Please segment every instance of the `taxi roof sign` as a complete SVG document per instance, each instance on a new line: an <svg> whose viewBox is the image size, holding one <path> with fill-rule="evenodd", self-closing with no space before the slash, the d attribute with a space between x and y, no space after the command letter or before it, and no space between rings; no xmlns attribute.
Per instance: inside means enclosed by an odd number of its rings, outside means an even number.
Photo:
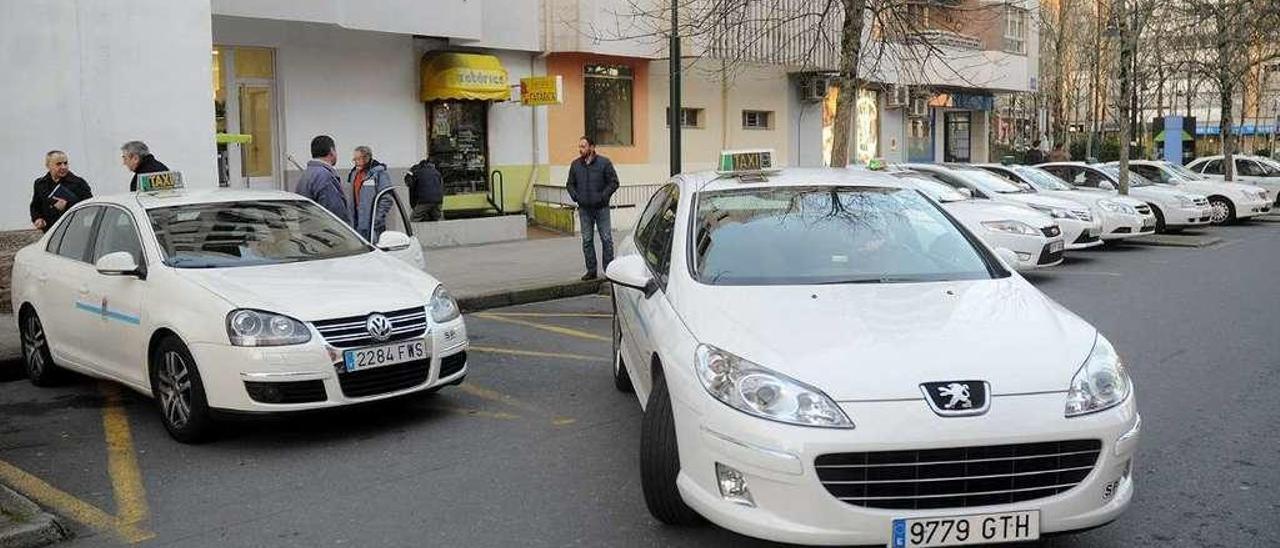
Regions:
<svg viewBox="0 0 1280 548"><path fill-rule="evenodd" d="M717 173L721 175L759 175L777 171L773 164L774 153L773 149L754 149L750 150L727 150L721 152Z"/></svg>
<svg viewBox="0 0 1280 548"><path fill-rule="evenodd" d="M137 188L139 192L152 192L172 190L179 190L185 188L181 172L177 171L164 171L158 172L139 174L137 177L138 181Z"/></svg>

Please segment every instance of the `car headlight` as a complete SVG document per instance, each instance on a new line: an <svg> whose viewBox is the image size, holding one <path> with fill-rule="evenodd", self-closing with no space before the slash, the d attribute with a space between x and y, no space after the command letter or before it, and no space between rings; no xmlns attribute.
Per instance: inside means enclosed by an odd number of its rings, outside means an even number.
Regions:
<svg viewBox="0 0 1280 548"><path fill-rule="evenodd" d="M1047 206L1031 205L1032 208L1045 214L1055 219L1067 219L1074 218L1071 211L1065 208Z"/></svg>
<svg viewBox="0 0 1280 548"><path fill-rule="evenodd" d="M820 390L714 347L703 344L697 348L695 360L697 375L705 389L716 399L733 408L753 416L794 425L831 428L854 428L853 424L836 403Z"/></svg>
<svg viewBox="0 0 1280 548"><path fill-rule="evenodd" d="M1107 211L1115 213L1119 213L1133 215L1138 215L1137 210L1132 206L1118 202L1104 199L1097 202L1098 206Z"/></svg>
<svg viewBox="0 0 1280 548"><path fill-rule="evenodd" d="M1106 338L1099 334L1090 354L1071 381L1065 404L1065 416L1072 417L1093 413L1113 407L1124 401L1132 391L1131 381L1116 351Z"/></svg>
<svg viewBox="0 0 1280 548"><path fill-rule="evenodd" d="M227 332L231 343L236 346L257 347L294 345L309 342L311 338L310 330L302 322L283 315L250 309L237 309L228 314L226 321Z"/></svg>
<svg viewBox="0 0 1280 548"><path fill-rule="evenodd" d="M1025 223L1018 221L1009 220L1007 221L986 221L982 223L987 229L997 232L1001 232L1034 236L1042 234L1037 229Z"/></svg>
<svg viewBox="0 0 1280 548"><path fill-rule="evenodd" d="M433 293L431 300L428 306L433 320L437 323L445 323L454 320L460 316L460 311L456 302L443 285L437 287Z"/></svg>
<svg viewBox="0 0 1280 548"><path fill-rule="evenodd" d="M1187 208L1191 208L1195 207L1195 201L1190 196L1184 195L1178 195L1177 198L1180 207Z"/></svg>

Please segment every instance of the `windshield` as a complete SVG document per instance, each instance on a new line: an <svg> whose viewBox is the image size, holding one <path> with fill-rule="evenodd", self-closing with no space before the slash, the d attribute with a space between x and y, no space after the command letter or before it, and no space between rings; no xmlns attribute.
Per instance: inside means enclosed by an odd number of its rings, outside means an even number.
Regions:
<svg viewBox="0 0 1280 548"><path fill-rule="evenodd" d="M1130 170L1130 176L1129 181L1130 187L1141 187L1154 185L1155 183L1148 179ZM1114 181L1118 181L1120 173L1118 165L1103 165L1099 166L1095 165L1094 167L1110 176Z"/></svg>
<svg viewBox="0 0 1280 548"><path fill-rule="evenodd" d="M1018 166L1013 169L1021 176L1033 186L1043 191L1062 191L1075 190L1075 187L1066 182L1047 171L1040 168L1025 166Z"/></svg>
<svg viewBox="0 0 1280 548"><path fill-rule="evenodd" d="M1280 161L1278 161L1268 157L1256 157L1255 159L1261 164L1265 172L1264 175L1269 177L1280 176Z"/></svg>
<svg viewBox="0 0 1280 548"><path fill-rule="evenodd" d="M1203 179L1202 175L1190 170L1183 166L1169 162L1166 162L1162 164L1167 170L1171 172L1179 179L1191 181Z"/></svg>
<svg viewBox="0 0 1280 548"><path fill-rule="evenodd" d="M214 268L265 265L334 258L364 253L372 250L349 227L334 218L317 205L303 201L256 201L252 202L212 203L165 207L148 210L148 214L167 265L177 268Z"/></svg>
<svg viewBox="0 0 1280 548"><path fill-rule="evenodd" d="M908 182L913 186L935 200L941 202L955 202L969 199L952 187L948 185L916 175L914 172L894 173L894 175L901 179Z"/></svg>
<svg viewBox="0 0 1280 548"><path fill-rule="evenodd" d="M817 186L735 189L698 194L692 254L694 277L703 283L715 285L808 285L813 284L909 282L992 278L986 259L940 209L915 190L865 187L827 187Z"/></svg>
<svg viewBox="0 0 1280 548"><path fill-rule="evenodd" d="M1004 194L1024 193L1029 192L1016 184L984 170L972 169L956 170L969 180L983 189L989 192Z"/></svg>

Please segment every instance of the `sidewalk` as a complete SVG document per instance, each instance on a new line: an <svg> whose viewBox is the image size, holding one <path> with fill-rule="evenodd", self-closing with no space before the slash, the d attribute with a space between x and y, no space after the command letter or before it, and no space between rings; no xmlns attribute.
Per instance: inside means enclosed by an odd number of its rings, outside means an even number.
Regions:
<svg viewBox="0 0 1280 548"><path fill-rule="evenodd" d="M425 250L428 272L440 279L458 301L461 307L467 311L595 293L601 289L602 281L581 282L580 278L585 271L580 235L556 237L471 246ZM621 241L624 234L614 231L615 246Z"/></svg>

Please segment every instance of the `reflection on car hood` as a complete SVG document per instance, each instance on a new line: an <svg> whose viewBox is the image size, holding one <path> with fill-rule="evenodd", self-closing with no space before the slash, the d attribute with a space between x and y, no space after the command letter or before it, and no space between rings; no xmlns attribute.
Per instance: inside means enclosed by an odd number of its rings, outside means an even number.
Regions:
<svg viewBox="0 0 1280 548"><path fill-rule="evenodd" d="M1263 188L1255 185L1221 181L1215 181L1204 179L1199 180L1183 181L1174 188L1188 192L1207 195L1228 192L1252 193L1264 190Z"/></svg>
<svg viewBox="0 0 1280 548"><path fill-rule="evenodd" d="M1094 328L1038 291L1019 276L1001 279L951 282L768 287L692 286L687 299L682 298L679 311L695 338L819 388L838 401L921 398L920 382L955 380L986 380L995 394L1063 391L1091 350L1097 333Z"/></svg>
<svg viewBox="0 0 1280 548"><path fill-rule="evenodd" d="M1062 198L1038 194L1005 194L1003 196L1022 203L1042 207L1051 207L1071 209L1077 209L1081 207L1078 203L1068 200Z"/></svg>
<svg viewBox="0 0 1280 548"><path fill-rule="evenodd" d="M349 257L273 265L207 269L177 269L178 273L222 297L238 308L251 308L285 314L303 321L309 321L387 311L425 305L438 282L434 278L399 260L379 251Z"/></svg>
<svg viewBox="0 0 1280 548"><path fill-rule="evenodd" d="M1130 195L1144 199L1155 199L1176 200L1178 196L1186 195L1196 199L1205 197L1197 192L1185 191L1173 186L1161 184L1156 184L1139 187L1134 187L1130 189Z"/></svg>
<svg viewBox="0 0 1280 548"><path fill-rule="evenodd" d="M944 208L967 226L974 230L980 228L979 224L988 221L1013 220L1022 222L1036 228L1045 228L1055 224L1052 218L1031 208L1019 205L977 200L968 200L959 202L950 202L943 204Z"/></svg>
<svg viewBox="0 0 1280 548"><path fill-rule="evenodd" d="M1136 207L1145 203L1140 200L1118 195L1118 193L1101 190L1091 190L1080 189L1076 190L1056 191L1049 191L1052 196L1068 199L1082 203L1091 207L1096 205L1099 200L1108 200Z"/></svg>

